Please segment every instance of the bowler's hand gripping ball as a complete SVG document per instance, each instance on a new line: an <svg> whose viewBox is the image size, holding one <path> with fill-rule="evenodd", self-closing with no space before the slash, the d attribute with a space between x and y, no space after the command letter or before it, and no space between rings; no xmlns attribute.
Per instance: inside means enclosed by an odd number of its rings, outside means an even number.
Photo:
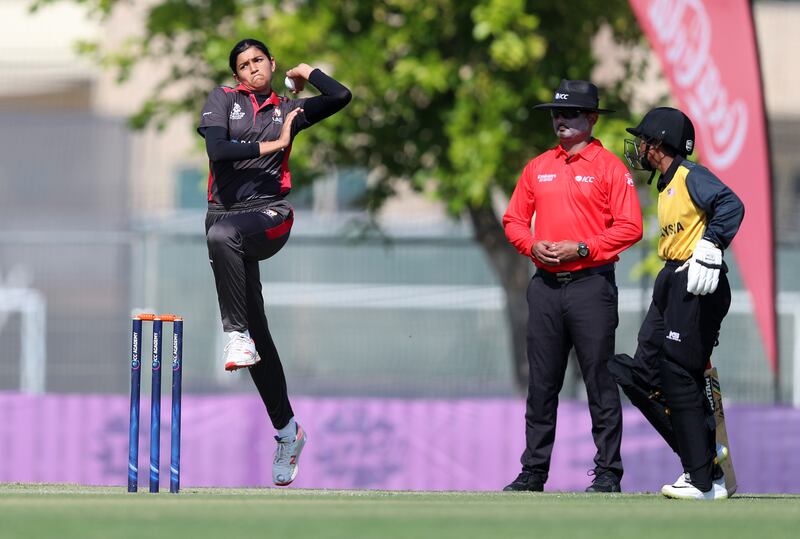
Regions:
<svg viewBox="0 0 800 539"><path fill-rule="evenodd" d="M284 84L285 82L285 87L290 91L294 92L295 90L295 84L292 78L291 78L287 76L285 79Z"/></svg>

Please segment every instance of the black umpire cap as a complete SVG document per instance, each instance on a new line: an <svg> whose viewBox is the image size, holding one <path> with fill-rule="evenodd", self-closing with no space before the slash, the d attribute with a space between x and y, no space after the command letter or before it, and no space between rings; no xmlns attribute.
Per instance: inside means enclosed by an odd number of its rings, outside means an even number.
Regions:
<svg viewBox="0 0 800 539"><path fill-rule="evenodd" d="M669 107L659 107L651 110L646 114L637 127L626 128L626 131L649 142L659 141L668 146L683 156L691 155L694 147L695 133L694 127L690 119L680 110Z"/></svg>
<svg viewBox="0 0 800 539"><path fill-rule="evenodd" d="M533 106L533 109L569 109L569 108L600 113L606 113L613 112L615 110L599 108L599 94L597 86L588 81L580 80L572 80L562 79L557 89L554 93L553 103L544 103Z"/></svg>

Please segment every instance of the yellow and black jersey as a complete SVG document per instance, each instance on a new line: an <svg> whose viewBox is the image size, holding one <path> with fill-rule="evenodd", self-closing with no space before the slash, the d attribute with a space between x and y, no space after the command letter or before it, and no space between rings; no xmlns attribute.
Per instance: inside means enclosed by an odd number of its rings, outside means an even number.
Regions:
<svg viewBox="0 0 800 539"><path fill-rule="evenodd" d="M681 158L677 156L669 168L659 179L658 215L660 230L660 239L658 249L659 257L665 260L686 260L690 258L699 239L706 239L722 249L727 248L738 230L744 216L744 207L737 195L705 167Z"/></svg>

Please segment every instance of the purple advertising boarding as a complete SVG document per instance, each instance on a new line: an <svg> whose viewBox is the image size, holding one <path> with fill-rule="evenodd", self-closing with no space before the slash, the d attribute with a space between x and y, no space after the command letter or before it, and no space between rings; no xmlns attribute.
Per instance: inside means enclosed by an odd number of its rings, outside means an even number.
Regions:
<svg viewBox="0 0 800 539"><path fill-rule="evenodd" d="M296 398L293 403L296 415L310 437L301 461L301 472L291 488L497 491L517 476L524 440L524 401L513 399L423 400L362 398ZM65 482L92 485L126 485L129 404L127 396L61 395L30 396L14 393L0 393L0 482ZM185 488L210 486L269 487L274 433L258 396L189 396L183 398L181 485ZM780 407L730 405L726 411L732 454L741 492L800 492L800 410ZM658 491L663 483L672 482L681 472L678 459L635 409L625 407L622 456L625 470L622 486L625 491ZM590 420L585 402L562 402L559 407L557 433L547 490L582 491L589 483L595 450L590 433ZM147 481L149 416L143 403L140 445L140 485ZM162 489L168 483L169 417L162 416ZM169 400L165 397L163 410L169 410Z"/></svg>

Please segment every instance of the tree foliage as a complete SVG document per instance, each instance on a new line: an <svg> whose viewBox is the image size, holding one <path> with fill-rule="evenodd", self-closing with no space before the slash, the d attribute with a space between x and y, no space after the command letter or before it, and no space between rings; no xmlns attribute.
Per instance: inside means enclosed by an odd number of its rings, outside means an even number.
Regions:
<svg viewBox="0 0 800 539"><path fill-rule="evenodd" d="M117 49L108 50L91 43L81 44L84 51L116 70L122 81L145 59L169 64L169 72L132 120L133 126L163 125L178 114L197 114L213 86L233 83L226 56L235 43L246 36L260 39L268 45L279 63L276 85L281 85L282 72L302 61L321 67L350 88L354 97L348 108L298 137L292 157L294 170L322 169L331 164L361 166L371 171L368 206L374 210L393 194L399 180L440 197L452 215L467 215L473 224L476 240L484 249L506 293L517 383L526 387L525 331L527 312L525 291L529 278L529 263L509 246L490 201L496 189L510 194L526 161L556 143L548 114L530 110L536 103L549 102L561 78L589 80L596 62L591 42L603 25L610 27L617 42L628 45L643 39L626 0L375 0L148 0L144 32ZM594 132L611 151L621 152L625 125L633 125L622 91L626 76L615 87L602 89L601 104L618 111L616 115L603 115ZM36 7L59 1L77 2L101 19L132 0L34 0ZM297 174L295 179L310 178L313 174ZM629 76L636 66L624 65Z"/></svg>
<svg viewBox="0 0 800 539"><path fill-rule="evenodd" d="M232 83L226 57L232 45L242 37L256 37L266 42L279 62L279 73L301 61L324 67L353 90L354 100L345 113L333 117L298 140L302 149L294 153L306 167L332 162L364 166L373 171L375 206L392 193L393 181L406 178L417 188L432 187L454 214L486 204L493 185L510 192L525 161L555 141L546 114L531 112L531 105L548 100L561 78L589 78L595 62L589 43L602 24L610 25L619 41L630 42L641 37L626 0L571 0L567 2L509 0L395 0L373 1L345 0L154 0L149 3L143 34L113 51L85 42L82 49L116 70L120 80L125 80L140 61L156 59L170 63L169 73L131 121L136 126L163 125L178 113L196 114L213 85ZM620 127L628 122L627 108L617 88L606 89L602 101L621 113L604 119L598 127L607 145L619 149ZM130 0L69 0L84 5L94 16L105 17ZM167 97L167 90L183 81L191 82L179 97ZM62 0L35 0L34 7Z"/></svg>

